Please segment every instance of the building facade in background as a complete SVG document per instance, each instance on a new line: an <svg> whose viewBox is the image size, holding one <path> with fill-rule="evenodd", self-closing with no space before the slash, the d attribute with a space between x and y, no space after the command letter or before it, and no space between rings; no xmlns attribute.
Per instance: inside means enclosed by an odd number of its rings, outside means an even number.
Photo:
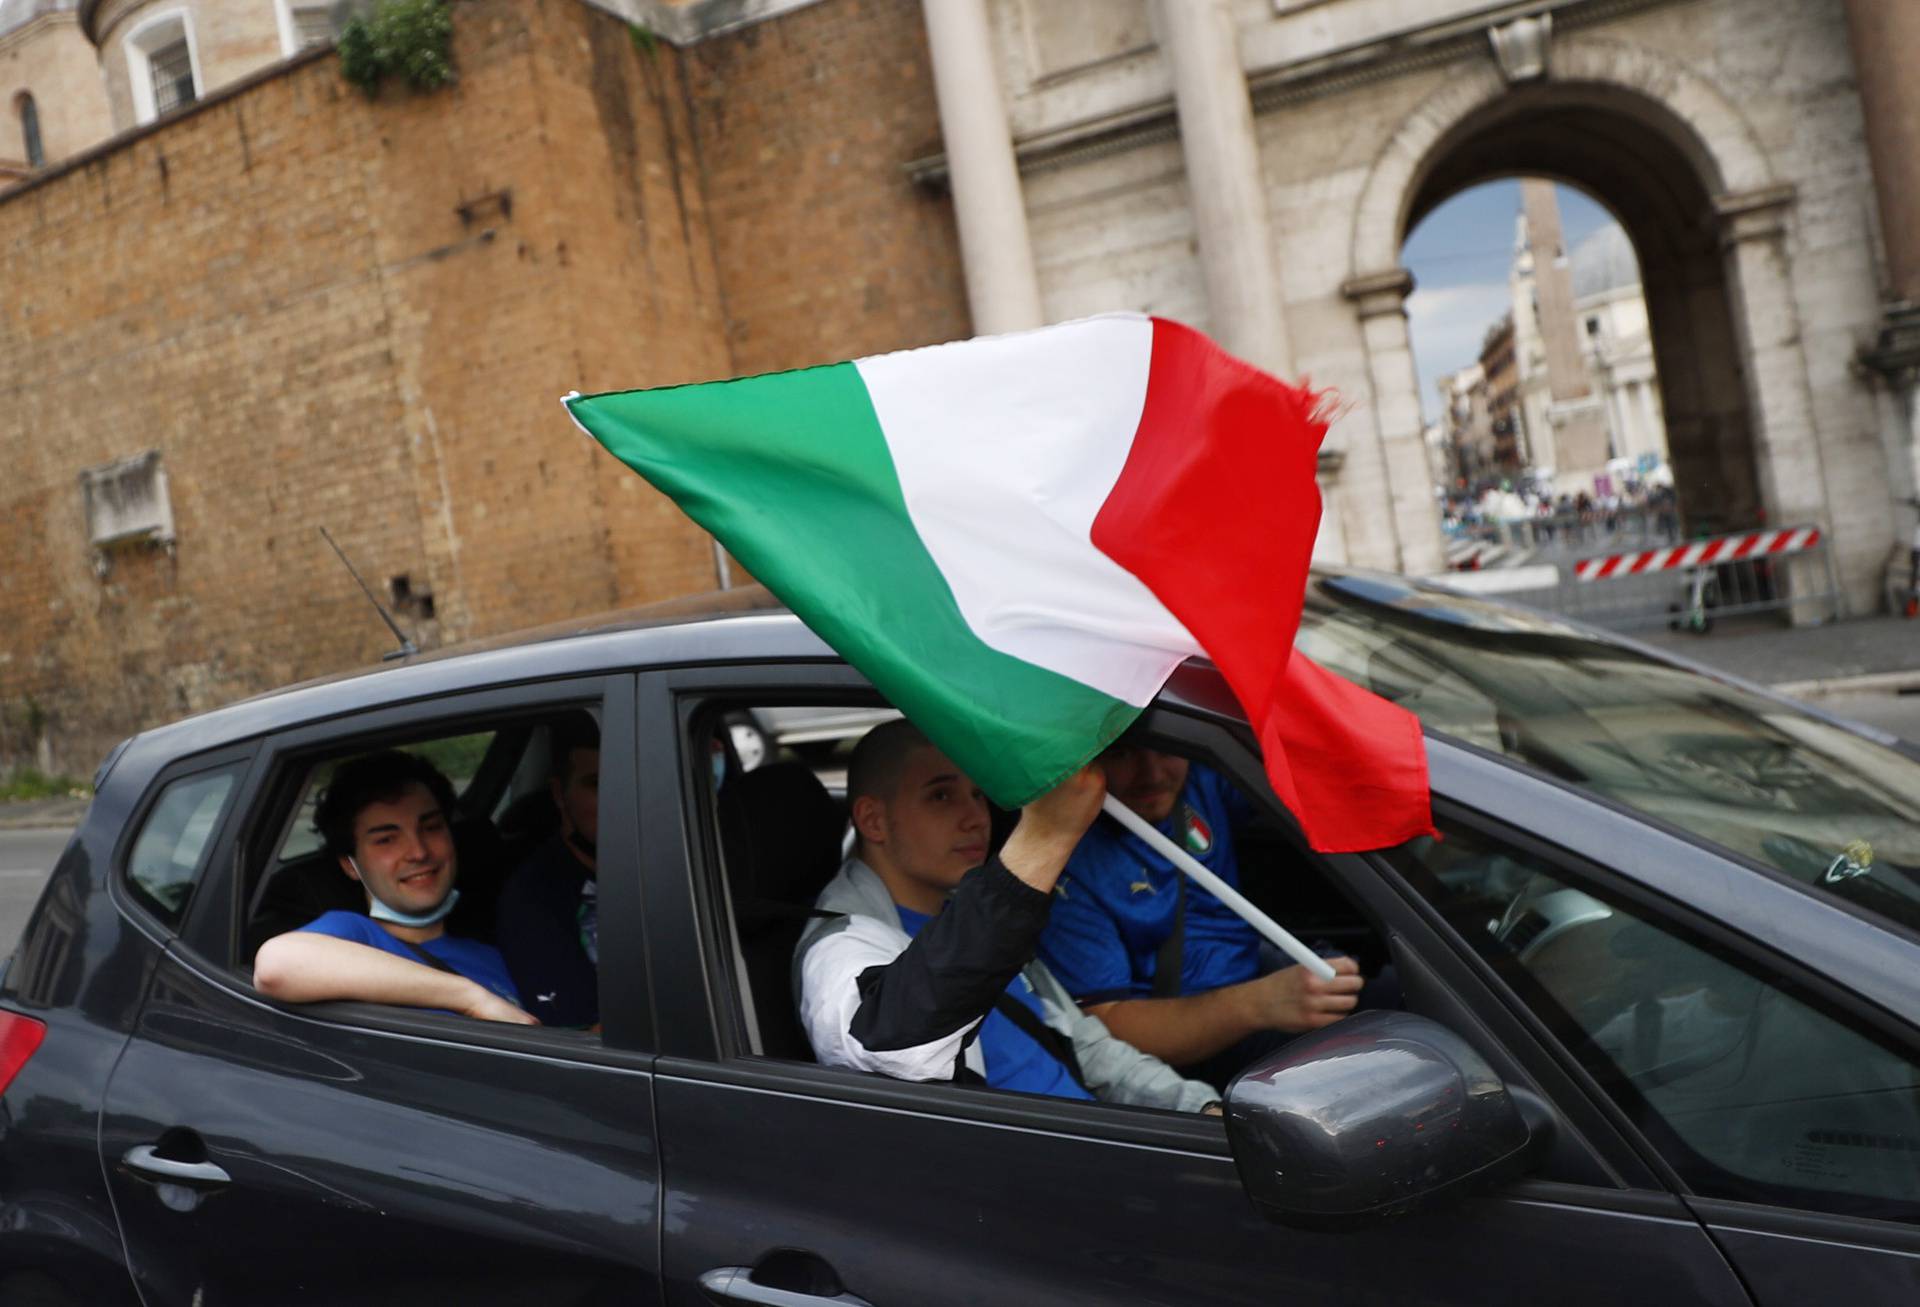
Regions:
<svg viewBox="0 0 1920 1307"><path fill-rule="evenodd" d="M1636 262L1630 243L1617 225L1608 225L1582 241L1570 254L1570 274L1574 296L1573 313L1582 346L1583 362L1604 407L1610 467L1623 459L1643 470L1666 465L1668 454L1648 312Z"/></svg>
<svg viewBox="0 0 1920 1307"><path fill-rule="evenodd" d="M116 733L284 681L368 661L381 633L316 536L326 524L430 645L713 585L725 572L706 538L559 420L558 394L788 367L1124 308L1191 321L1256 363L1336 389L1344 402L1321 458L1323 557L1420 573L1443 565L1399 261L1406 232L1449 196L1492 177L1552 176L1582 187L1616 213L1638 257L1660 417L1683 507L1728 522L1820 523L1854 612L1877 603L1883 566L1911 528L1920 333L1920 116L1904 53L1920 46L1920 6L1864 0L897 0L470 0L453 6L458 83L436 94L354 92L323 48L301 53L318 19L284 0L0 0L4 165L19 179L0 198L0 524L13 565L0 580L0 721L54 730L78 770ZM1574 465L1607 448L1607 396L1558 387L1549 368L1549 400L1582 420L1554 427L1555 460ZM1576 338L1567 376L1613 364ZM20 91L31 96L42 162L30 162Z"/></svg>
<svg viewBox="0 0 1920 1307"><path fill-rule="evenodd" d="M0 190L105 140L113 132L96 53L80 25L77 0L0 0Z"/></svg>
<svg viewBox="0 0 1920 1307"><path fill-rule="evenodd" d="M1716 525L1818 523L1826 530L1849 609L1870 612L1880 601L1882 571L1912 525L1913 417L1896 334L1862 366L1905 302L1885 240L1920 245L1920 221L1890 222L1881 201L1916 180L1910 106L1918 90L1899 68L1920 7L1855 0L960 0L951 8L980 12L985 38L931 36L936 75L946 49L992 48L999 92L942 115L947 137L1008 140L1018 197L953 151L922 166L931 182L950 176L976 320L988 303L1049 319L1128 304L1188 319L1257 362L1334 387L1352 404L1327 441L1322 557L1417 572L1438 570L1439 550L1404 303L1412 284L1399 259L1406 234L1441 201L1483 180L1550 176L1588 191L1617 215L1639 257L1664 426L1682 509ZM1606 399L1582 384L1578 339L1549 389L1555 464L1605 465ZM1031 276L975 277L968 211L982 227L1020 228L1031 252ZM1870 82L1888 102L1887 128L1861 108Z"/></svg>
<svg viewBox="0 0 1920 1307"><path fill-rule="evenodd" d="M1564 246L1552 184L1538 179L1523 181L1524 211L1517 217L1509 318L1515 335L1521 460L1537 469L1561 495L1603 494L1618 490L1623 467L1630 464L1639 474L1666 468L1669 455L1658 393L1658 376L1647 307L1631 242L1617 223L1602 227L1569 252ZM1734 505L1724 487L1693 508L1696 529L1724 514L1753 514L1753 505Z"/></svg>

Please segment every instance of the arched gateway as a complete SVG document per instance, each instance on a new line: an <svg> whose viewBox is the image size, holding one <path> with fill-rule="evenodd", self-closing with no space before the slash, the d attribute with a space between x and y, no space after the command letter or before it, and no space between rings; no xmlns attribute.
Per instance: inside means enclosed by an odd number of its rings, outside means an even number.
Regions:
<svg viewBox="0 0 1920 1307"><path fill-rule="evenodd" d="M1703 78L1644 49L1597 37L1560 42L1539 76L1509 81L1494 61L1452 81L1408 116L1374 162L1354 218L1352 286L1411 285L1397 267L1404 236L1439 203L1474 184L1514 175L1538 175L1577 185L1609 205L1625 227L1640 260L1676 482L1694 528L1733 529L1764 523L1817 522L1833 532L1843 553L1851 543L1862 571L1888 532L1885 502L1832 503L1813 408L1786 240L1797 192L1780 180L1738 110Z"/></svg>
<svg viewBox="0 0 1920 1307"><path fill-rule="evenodd" d="M1849 611L1873 611L1913 474L1910 435L1874 393L1896 350L1873 350L1891 294L1881 236L1856 59L1843 0L1438 0L1400 7L1346 0L957 0L980 19L968 43L931 28L935 72L992 47L1007 107L971 101L943 111L943 131L1000 141L1002 173L1018 170L1018 190L956 165L951 190L961 218L1032 234L1031 273L1014 267L1021 296L1004 293L962 245L975 309L1040 300L1040 318L1140 307L1191 320L1255 361L1331 386L1347 401L1323 458L1322 556L1418 573L1441 567L1440 535L1404 302L1413 282L1399 260L1408 229L1445 198L1482 180L1527 175L1563 180L1597 197L1619 216L1639 255L1675 472L1692 529L1813 523L1825 530Z"/></svg>

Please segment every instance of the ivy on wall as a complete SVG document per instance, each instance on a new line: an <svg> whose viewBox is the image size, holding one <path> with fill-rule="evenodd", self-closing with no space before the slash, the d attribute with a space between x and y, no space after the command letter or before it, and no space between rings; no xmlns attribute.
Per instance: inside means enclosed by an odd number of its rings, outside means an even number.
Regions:
<svg viewBox="0 0 1920 1307"><path fill-rule="evenodd" d="M337 42L343 77L372 95L389 75L402 77L417 90L431 90L453 81L455 75L451 57L452 18L445 0L375 0L344 23Z"/></svg>

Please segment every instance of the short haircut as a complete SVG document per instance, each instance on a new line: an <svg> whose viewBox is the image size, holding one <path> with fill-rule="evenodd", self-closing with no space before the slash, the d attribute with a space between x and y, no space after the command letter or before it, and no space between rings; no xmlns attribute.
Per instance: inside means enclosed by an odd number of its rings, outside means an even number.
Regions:
<svg viewBox="0 0 1920 1307"><path fill-rule="evenodd" d="M873 728L858 743L852 753L847 770L847 797L849 804L862 796L890 800L898 784L901 771L909 757L920 749L934 747L923 732L904 719L896 719Z"/></svg>
<svg viewBox="0 0 1920 1307"><path fill-rule="evenodd" d="M412 784L425 787L450 823L457 816L453 788L445 776L423 757L395 750L385 750L352 759L340 765L318 799L313 826L335 856L351 856L355 851L354 822L360 812L370 804L398 799Z"/></svg>
<svg viewBox="0 0 1920 1307"><path fill-rule="evenodd" d="M572 709L549 722L549 764L551 777L565 785L571 778L571 759L573 751L580 750L597 752L600 747L599 725L586 709Z"/></svg>

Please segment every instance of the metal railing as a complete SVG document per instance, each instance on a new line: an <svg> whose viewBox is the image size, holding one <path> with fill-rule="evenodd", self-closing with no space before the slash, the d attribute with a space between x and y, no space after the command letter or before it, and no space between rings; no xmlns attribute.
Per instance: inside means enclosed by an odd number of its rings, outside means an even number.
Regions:
<svg viewBox="0 0 1920 1307"><path fill-rule="evenodd" d="M1498 592L1502 598L1622 631L1664 627L1707 633L1719 619L1772 612L1789 613L1796 624L1832 620L1842 616L1842 597L1826 536L1818 527L1807 526L1726 534L1705 539L1596 553L1554 565L1554 585L1522 589L1469 583L1461 587Z"/></svg>

